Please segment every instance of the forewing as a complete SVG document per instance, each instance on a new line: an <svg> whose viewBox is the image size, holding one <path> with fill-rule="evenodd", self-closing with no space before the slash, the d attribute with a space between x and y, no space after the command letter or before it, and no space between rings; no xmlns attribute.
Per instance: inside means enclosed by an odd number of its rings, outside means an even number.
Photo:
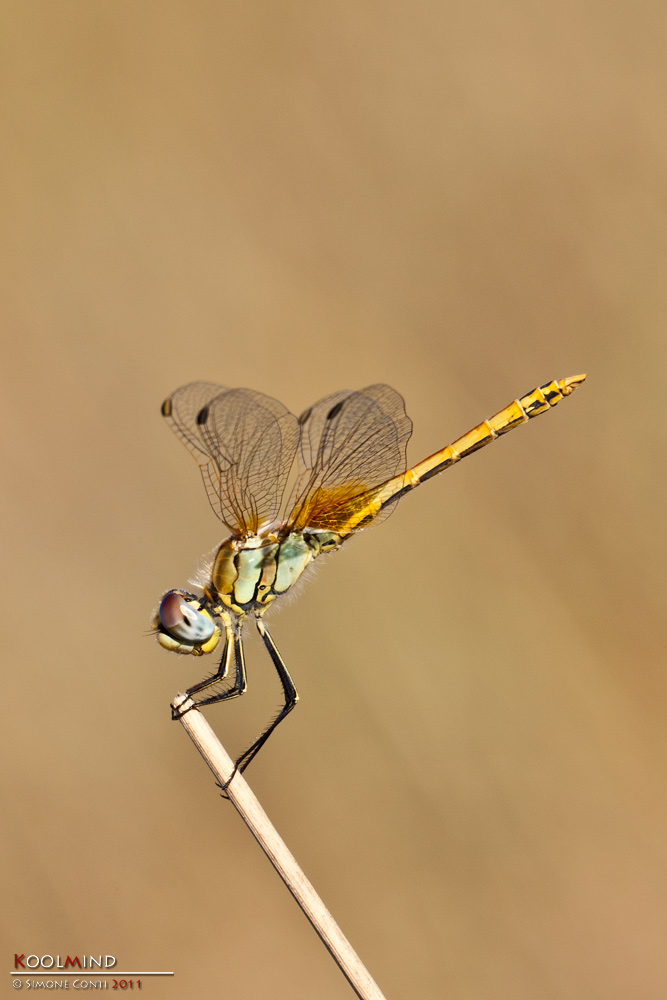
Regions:
<svg viewBox="0 0 667 1000"><path fill-rule="evenodd" d="M249 389L227 389L214 383L196 382L177 389L163 404L162 412L172 428L192 453L200 466L210 503L218 517L235 533L242 535L257 531L260 525L277 517L289 471L294 459L299 437L298 419L276 400Z"/></svg>
<svg viewBox="0 0 667 1000"><path fill-rule="evenodd" d="M364 494L405 469L407 443L413 426L405 411L404 402L401 395L387 385L377 384L356 392L342 391L325 398L303 413L299 419L300 433L298 456L298 475L289 522L296 527L308 527L334 531L342 529L351 512L363 508ZM375 520L384 519L393 509L395 504L389 504Z"/></svg>

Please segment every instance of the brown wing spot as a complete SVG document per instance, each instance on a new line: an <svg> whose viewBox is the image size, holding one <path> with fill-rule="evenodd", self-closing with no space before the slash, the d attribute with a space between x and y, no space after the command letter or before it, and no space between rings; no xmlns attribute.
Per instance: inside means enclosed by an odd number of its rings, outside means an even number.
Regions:
<svg viewBox="0 0 667 1000"><path fill-rule="evenodd" d="M340 412L344 404L345 400L341 400L331 408L327 415L327 420L330 420L336 417Z"/></svg>
<svg viewBox="0 0 667 1000"><path fill-rule="evenodd" d="M209 413L209 409L208 405L203 407L198 413L196 419L196 423L200 426L206 423Z"/></svg>
<svg viewBox="0 0 667 1000"><path fill-rule="evenodd" d="M170 417L172 413L172 403L171 398L167 398L163 403L161 407L161 414L165 417Z"/></svg>
<svg viewBox="0 0 667 1000"><path fill-rule="evenodd" d="M303 425L307 422L311 415L312 411L312 407L310 407L299 416L298 420L299 424Z"/></svg>

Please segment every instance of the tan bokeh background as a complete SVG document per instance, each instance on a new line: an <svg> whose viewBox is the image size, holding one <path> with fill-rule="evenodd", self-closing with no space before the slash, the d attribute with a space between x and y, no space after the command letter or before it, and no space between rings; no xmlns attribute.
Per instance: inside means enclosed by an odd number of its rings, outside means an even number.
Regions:
<svg viewBox="0 0 667 1000"><path fill-rule="evenodd" d="M346 546L273 620L272 631L300 688L301 704L248 773L252 786L389 999L620 1000L664 997L667 986L667 893L664 586L667 134L664 4L403 2L257 3L24 0L4 5L2 48L2 476L5 838L5 970L14 953L115 954L124 970L174 969L177 977L143 984L151 997L343 1000L352 993L205 769L167 708L173 693L200 678L202 664L167 654L144 632L161 592L186 583L199 557L221 539L193 461L160 420L159 404L177 385L199 378L266 391L297 411L334 390L385 381L402 391L415 428L408 455L416 462L538 383L587 370L589 382L558 408L408 497L388 522ZM279 704L279 686L256 642L249 642L249 696L208 716L231 751L239 752Z"/></svg>

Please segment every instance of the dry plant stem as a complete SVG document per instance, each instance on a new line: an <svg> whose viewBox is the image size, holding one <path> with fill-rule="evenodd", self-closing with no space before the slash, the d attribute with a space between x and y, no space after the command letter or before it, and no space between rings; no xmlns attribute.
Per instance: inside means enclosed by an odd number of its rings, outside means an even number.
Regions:
<svg viewBox="0 0 667 1000"><path fill-rule="evenodd" d="M226 793L336 962L360 1000L385 1000L383 995L327 909L264 811L242 775L237 772L227 789ZM180 717L181 723L213 773L218 783L223 786L229 779L233 771L234 763L201 713L194 708ZM185 694L177 694L172 706L180 710L192 703Z"/></svg>

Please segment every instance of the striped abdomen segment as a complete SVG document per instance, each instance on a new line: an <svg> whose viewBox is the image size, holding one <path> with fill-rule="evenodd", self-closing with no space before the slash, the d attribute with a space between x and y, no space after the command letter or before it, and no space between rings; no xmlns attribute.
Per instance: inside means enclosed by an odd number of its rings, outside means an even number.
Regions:
<svg viewBox="0 0 667 1000"><path fill-rule="evenodd" d="M496 414L469 431L450 445L421 462L406 473L406 477L414 477L414 482L410 482L411 488L439 473L462 458L483 447L501 435L513 429L533 417L545 412L559 402L563 397L568 395L586 378L584 374L556 382L554 381L537 388L530 393L511 403Z"/></svg>
<svg viewBox="0 0 667 1000"><path fill-rule="evenodd" d="M564 397L572 393L576 387L584 381L586 375L579 375L543 385L510 404L465 434L454 442L422 461L412 468L370 491L366 494L364 508L351 515L345 526L339 533L345 535L368 523L385 507L407 492L451 466L462 458L483 447L503 434L556 405Z"/></svg>

